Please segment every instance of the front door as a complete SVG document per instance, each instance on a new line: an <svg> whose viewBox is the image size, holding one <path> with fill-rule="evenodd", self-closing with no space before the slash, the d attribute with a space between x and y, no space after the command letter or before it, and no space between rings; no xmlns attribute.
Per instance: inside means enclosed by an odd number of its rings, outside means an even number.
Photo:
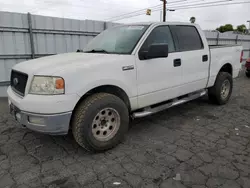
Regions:
<svg viewBox="0 0 250 188"><path fill-rule="evenodd" d="M169 53L168 57L164 58L158 58L143 60L138 57L136 61L137 73L138 100L139 107L141 108L164 101L179 96L180 91L179 88L182 83L182 64L176 51L175 45L168 25L161 26L156 26L156 27L152 29L145 41L142 45L139 51L148 51L150 45L160 43L168 43Z"/></svg>

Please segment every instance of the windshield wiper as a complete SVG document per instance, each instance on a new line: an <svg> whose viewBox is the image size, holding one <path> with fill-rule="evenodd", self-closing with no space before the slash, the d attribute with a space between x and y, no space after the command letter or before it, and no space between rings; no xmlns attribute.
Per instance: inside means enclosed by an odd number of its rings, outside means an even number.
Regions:
<svg viewBox="0 0 250 188"><path fill-rule="evenodd" d="M105 53L109 54L109 52L103 49L94 49L87 51L83 51L86 53Z"/></svg>

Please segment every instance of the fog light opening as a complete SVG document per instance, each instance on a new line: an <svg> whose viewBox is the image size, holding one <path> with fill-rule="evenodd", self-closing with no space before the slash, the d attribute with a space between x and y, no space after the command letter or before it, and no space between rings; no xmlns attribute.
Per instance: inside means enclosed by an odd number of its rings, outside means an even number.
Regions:
<svg viewBox="0 0 250 188"><path fill-rule="evenodd" d="M44 118L40 117L32 116L28 116L28 119L29 123L38 125L45 126L45 122Z"/></svg>

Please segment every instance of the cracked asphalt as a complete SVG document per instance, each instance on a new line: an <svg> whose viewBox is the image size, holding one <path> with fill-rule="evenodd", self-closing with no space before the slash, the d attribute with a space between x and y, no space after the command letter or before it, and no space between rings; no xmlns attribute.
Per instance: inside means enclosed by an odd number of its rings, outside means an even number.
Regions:
<svg viewBox="0 0 250 188"><path fill-rule="evenodd" d="M9 114L6 99L0 99L0 187L16 187L20 188L39 187L63 187L76 188L80 187L97 188L105 187L109 188L116 187L170 188L250 188L250 79L242 76L235 81L233 96L226 106L217 106L209 103L206 97L182 105L143 119L136 120L131 123L131 127L125 141L117 147L104 153L90 154L76 144L71 133L67 136L50 136L37 133L19 127Z"/></svg>

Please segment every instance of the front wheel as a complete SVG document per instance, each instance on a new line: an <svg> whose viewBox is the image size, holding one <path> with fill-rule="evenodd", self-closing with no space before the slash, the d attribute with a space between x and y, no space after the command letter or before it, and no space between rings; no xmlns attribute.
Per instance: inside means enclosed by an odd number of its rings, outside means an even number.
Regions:
<svg viewBox="0 0 250 188"><path fill-rule="evenodd" d="M232 77L229 73L225 72L220 72L217 77L217 78L213 87L209 88L208 93L209 99L213 102L220 105L226 104L229 100L231 96L233 85L233 81Z"/></svg>
<svg viewBox="0 0 250 188"><path fill-rule="evenodd" d="M128 108L122 100L116 96L110 94L104 93L98 93L92 95L83 101L77 108L74 114L73 113L72 130L73 134L76 141L79 145L90 151L100 152L101 151L107 150L115 146L121 142L128 130L129 124L129 115Z"/></svg>

